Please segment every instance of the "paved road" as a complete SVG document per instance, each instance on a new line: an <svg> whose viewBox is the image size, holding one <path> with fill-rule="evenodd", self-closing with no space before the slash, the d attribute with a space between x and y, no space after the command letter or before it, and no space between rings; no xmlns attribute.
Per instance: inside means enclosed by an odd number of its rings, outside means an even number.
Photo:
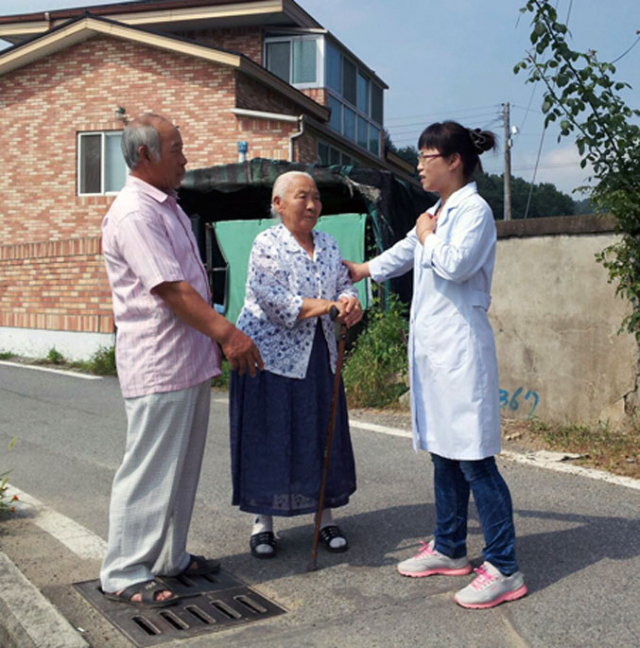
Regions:
<svg viewBox="0 0 640 648"><path fill-rule="evenodd" d="M278 560L258 562L248 554L249 517L231 507L227 417L223 394L214 394L210 432L190 540L191 551L221 557L227 570L287 608L288 614L264 622L184 641L178 645L217 646L452 646L640 646L637 581L640 570L640 491L587 478L548 471L501 460L503 472L512 490L516 512L519 559L531 593L526 599L488 611L466 611L453 604L452 595L469 580L447 578L405 579L395 573L395 562L416 552L419 540L429 535L435 520L428 456L414 454L408 439L353 428L359 488L350 505L339 512L340 523L348 533L352 548L347 554L319 554L320 571L306 574L312 531L310 517L287 519L277 526L283 548ZM106 536L110 482L121 457L124 439L124 413L116 380L109 378L92 381L0 365L0 471L12 467L11 484L40 501L49 513L58 513L94 534L99 544ZM37 524L41 513L0 519L0 549L67 619L95 646L129 646L125 639L99 616L72 588L71 583L97 577L98 559L78 555ZM474 509L470 524L469 557L480 557L482 538ZM3 452L14 435L19 441L11 454Z"/></svg>

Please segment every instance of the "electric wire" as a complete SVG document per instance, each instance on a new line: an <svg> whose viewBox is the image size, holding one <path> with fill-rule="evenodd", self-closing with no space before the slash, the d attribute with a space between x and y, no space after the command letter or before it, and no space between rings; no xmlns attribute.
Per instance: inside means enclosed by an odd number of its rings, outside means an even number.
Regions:
<svg viewBox="0 0 640 648"><path fill-rule="evenodd" d="M390 117L385 119L385 123L396 121L401 121L436 116L446 114L454 114L470 112L485 112L489 109L495 109L499 106L496 103L491 105L479 106L436 111L436 112Z"/></svg>
<svg viewBox="0 0 640 648"><path fill-rule="evenodd" d="M611 62L612 64L617 62L623 58L625 56L636 46L639 41L640 43L640 35L638 35L638 36L632 45L622 54Z"/></svg>

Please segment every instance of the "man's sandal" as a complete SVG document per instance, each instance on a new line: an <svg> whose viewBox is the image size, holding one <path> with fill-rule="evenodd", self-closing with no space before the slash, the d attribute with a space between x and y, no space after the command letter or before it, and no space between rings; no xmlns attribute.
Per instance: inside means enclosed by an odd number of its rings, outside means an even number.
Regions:
<svg viewBox="0 0 640 648"><path fill-rule="evenodd" d="M329 525L320 529L320 537L327 550L336 553L346 552L349 548L347 540L340 528L336 525ZM331 544L331 540L339 538L344 540L346 544L334 548Z"/></svg>
<svg viewBox="0 0 640 648"><path fill-rule="evenodd" d="M202 576L219 572L220 568L220 561L215 559L208 559L203 556L190 554L190 560L188 566L182 572L170 577L175 578L182 576ZM196 564L194 568L194 563Z"/></svg>
<svg viewBox="0 0 640 648"><path fill-rule="evenodd" d="M250 544L251 553L255 558L262 559L270 559L275 557L277 549L277 544L274 533L265 531L251 535ZM257 548L264 545L271 547L273 551L265 552L259 552Z"/></svg>
<svg viewBox="0 0 640 648"><path fill-rule="evenodd" d="M104 596L110 600L142 608L161 608L170 606L175 604L181 598L165 583L154 579L129 586L120 592L109 593L103 592ZM170 592L173 595L167 599L157 599L155 595L166 591ZM141 601L133 601L132 598L137 594L141 595Z"/></svg>

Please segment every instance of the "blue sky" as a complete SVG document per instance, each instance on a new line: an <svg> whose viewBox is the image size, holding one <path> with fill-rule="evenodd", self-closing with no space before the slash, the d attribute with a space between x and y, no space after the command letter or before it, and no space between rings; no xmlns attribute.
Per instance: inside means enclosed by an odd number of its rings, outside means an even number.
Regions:
<svg viewBox="0 0 640 648"><path fill-rule="evenodd" d="M513 68L529 47L530 17L518 11L526 0L365 0L297 0L300 5L368 65L390 86L385 99L385 123L396 146L415 144L422 129L431 122L451 118L471 127L490 127L500 136L500 151L483 157L485 171L501 174L503 167L503 126L499 117L503 101L511 104L511 123L519 128L512 150L512 174L532 181L543 131L543 120L540 110L543 89L525 83L525 76L513 74ZM637 41L640 28L640 0L554 0L560 17L570 25L572 47L581 51L595 49L602 60L612 61L620 56ZM577 151L571 141L557 142L557 131L549 130L544 137L535 182L551 182L567 193L584 181L585 172L579 168ZM640 108L640 47L640 42L617 63L617 78L631 84L634 88L623 95L630 106ZM109 3L89 0L0 0L0 15Z"/></svg>

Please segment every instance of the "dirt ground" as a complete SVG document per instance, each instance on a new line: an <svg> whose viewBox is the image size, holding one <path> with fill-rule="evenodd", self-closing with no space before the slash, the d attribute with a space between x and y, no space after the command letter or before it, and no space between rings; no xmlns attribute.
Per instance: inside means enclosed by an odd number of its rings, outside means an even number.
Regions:
<svg viewBox="0 0 640 648"><path fill-rule="evenodd" d="M568 460L577 465L593 468L640 480L640 434L636 432L604 432L600 430L587 430L583 428L570 429L544 425L535 425L529 420L521 420L502 418L503 449L522 453L533 452L541 450L562 451L579 454L580 458ZM373 423L407 430L411 429L410 413L402 410L353 409L349 410L350 416Z"/></svg>

